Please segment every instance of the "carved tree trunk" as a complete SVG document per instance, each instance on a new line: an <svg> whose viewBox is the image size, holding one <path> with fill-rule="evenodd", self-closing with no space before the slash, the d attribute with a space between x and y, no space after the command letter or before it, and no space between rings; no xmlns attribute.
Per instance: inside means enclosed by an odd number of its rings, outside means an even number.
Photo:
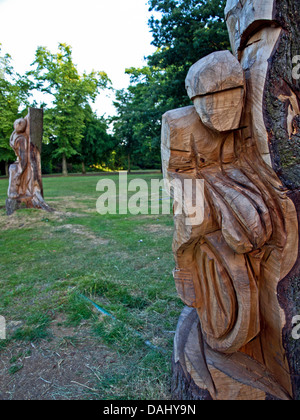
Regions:
<svg viewBox="0 0 300 420"><path fill-rule="evenodd" d="M236 55L240 60L248 77L249 95L253 102L250 108L253 118L262 122L257 127L256 138L262 154L275 171L283 184L288 190L288 197L293 201L298 214L298 224L300 219L300 79L294 71L295 59L299 52L300 35L299 31L300 13L300 5L299 0L269 0L264 2L248 1L244 2L244 10L248 5L253 7L254 12L245 19L246 14L235 0L230 0L227 5L227 21L234 51ZM300 314L300 259L298 250L298 258L296 264L290 273L279 283L277 291L277 299L285 314L285 324L282 330L282 339L290 371L294 399L300 399L300 341L292 338L293 317ZM239 32L235 29L242 19L244 25Z"/></svg>
<svg viewBox="0 0 300 420"><path fill-rule="evenodd" d="M300 399L300 341L293 338L293 317L300 314L300 260L299 256L300 190L300 78L293 69L300 45L299 20L299 0L228 0L225 14L233 52L244 70L246 79L246 101L239 132L223 137L221 150L212 150L215 138L204 144L209 134L197 120L195 109L206 127L222 125L218 108L222 108L233 90L237 101L237 78L228 79L229 84L235 79L236 85L222 89L212 84L216 91L209 91L210 82L203 87L197 82L195 86L196 93L191 94L195 107L172 111L163 116L162 157L166 178L204 178L206 183L205 233L202 226L188 230L181 219L175 215L175 229L174 252L177 265L174 275L178 292L183 301L193 309L186 308L179 319L174 348L172 392L175 399L247 399L254 400L277 399ZM261 242L254 247L255 252L241 250L248 247L247 242L239 242L239 249L228 234L232 229L236 234L239 229L235 224L235 216L244 227L246 214L253 204L259 212L265 232L269 232L267 218L262 214L262 205L254 192L259 192L268 209L265 214L271 217L271 236L258 234ZM234 313L245 314L233 328ZM231 203L229 214L220 197ZM187 78L188 92L191 87L189 79L198 80L193 74ZM220 176L216 158L218 152L221 157ZM203 74L209 58L200 65ZM243 199L249 195L249 203ZM233 286L234 293L229 292Z"/></svg>
<svg viewBox="0 0 300 420"><path fill-rule="evenodd" d="M285 0L287 1L277 1L274 7L274 14L275 20L282 28L278 42L270 58L264 94L264 107L266 128L269 137L272 166L285 186L289 189L289 196L294 203L298 214L298 221L300 227L300 75L293 79L294 56L299 55L300 35L299 29L300 15L300 1ZM283 330L283 341L291 373L294 399L300 400L300 341L292 338L293 317L300 314L300 255L298 251L297 263L293 269L279 285L278 292L279 302L285 313L286 319L286 324Z"/></svg>
<svg viewBox="0 0 300 420"><path fill-rule="evenodd" d="M43 130L43 109L38 109L30 108L28 114L25 119L22 118L15 121L14 126L15 129L10 140L10 144L16 155L17 161L9 167L9 182L8 197L6 204L7 215L13 214L15 210L22 207L42 209L48 211L53 211L44 201L43 190L41 166L41 154Z"/></svg>

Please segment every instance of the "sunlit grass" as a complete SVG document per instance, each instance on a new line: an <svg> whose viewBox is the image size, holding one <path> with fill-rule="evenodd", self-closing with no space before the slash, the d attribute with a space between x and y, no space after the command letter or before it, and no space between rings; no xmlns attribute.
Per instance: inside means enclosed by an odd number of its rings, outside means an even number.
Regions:
<svg viewBox="0 0 300 420"><path fill-rule="evenodd" d="M177 296L172 275L174 264L172 252L173 221L171 215L99 215L96 211L96 201L99 195L96 189L98 177L44 178L45 199L57 212L50 214L35 210L21 210L7 219L4 208L0 209L0 312L9 322L16 321L21 324L10 336L6 344L17 341L39 342L42 338L51 340L51 320L61 314L66 325L77 327L83 322L89 324L89 335L118 354L118 362L113 371L103 370L98 385L100 398L113 399L124 399L169 398L170 370L173 342L173 335L182 306ZM0 207L5 205L7 180L0 180ZM112 316L104 317L86 297ZM142 177L150 184L152 175L147 175ZM117 181L118 177L114 175L109 178ZM114 385L107 388L107 383Z"/></svg>

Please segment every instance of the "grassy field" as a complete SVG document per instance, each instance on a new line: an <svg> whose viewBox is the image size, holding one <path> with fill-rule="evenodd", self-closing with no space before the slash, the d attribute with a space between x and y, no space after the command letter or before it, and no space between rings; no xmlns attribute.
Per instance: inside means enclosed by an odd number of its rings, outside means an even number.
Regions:
<svg viewBox="0 0 300 420"><path fill-rule="evenodd" d="M100 193L96 191L97 177L44 178L45 199L56 211L50 214L36 210L20 210L11 217L7 217L4 208L8 181L0 179L0 315L5 316L7 327L7 340L0 340L0 399L135 399L170 399L170 371L174 332L183 304L178 300L172 275L174 264L172 251L173 220L171 215L99 215L96 211L96 201ZM160 175L142 175L147 182ZM106 316L99 311L100 307L113 316ZM116 182L118 176L110 176Z"/></svg>

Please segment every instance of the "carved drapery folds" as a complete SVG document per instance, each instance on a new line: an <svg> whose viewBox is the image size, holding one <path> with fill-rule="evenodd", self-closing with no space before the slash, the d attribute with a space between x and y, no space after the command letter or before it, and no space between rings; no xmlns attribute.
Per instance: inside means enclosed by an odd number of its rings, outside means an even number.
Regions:
<svg viewBox="0 0 300 420"><path fill-rule="evenodd" d="M198 387L215 399L264 399L269 397L289 400L295 396L293 381L283 339L286 318L279 303L278 287L295 266L298 255L298 227L297 212L288 190L274 171L272 164L274 157L269 149L270 139L268 121L272 116L266 114L266 82L269 69L268 62L282 29L274 19L274 1L232 1L227 3L226 14L234 55L227 51L217 52L200 60L191 67L186 79L187 92L195 105L168 112L163 116L162 139L162 155L164 175L167 180L200 179L204 181L204 222L200 225L186 225L187 214L176 214L173 248L176 264L174 275L176 286L181 299L192 309L182 315L175 338L175 363L179 363L186 378L190 375ZM292 134L289 128L299 113L299 96L290 89L285 99L279 91L279 101L288 101L292 106L286 107L285 120L286 132Z"/></svg>
<svg viewBox="0 0 300 420"><path fill-rule="evenodd" d="M30 108L28 115L24 118L16 120L14 124L14 131L11 136L10 141L10 145L14 151L17 157L17 161L9 167L9 182L8 197L6 204L7 214L9 215L22 206L29 208L36 208L51 211L51 209L45 202L43 196L43 191L40 154L41 153L43 126L43 109L38 109Z"/></svg>

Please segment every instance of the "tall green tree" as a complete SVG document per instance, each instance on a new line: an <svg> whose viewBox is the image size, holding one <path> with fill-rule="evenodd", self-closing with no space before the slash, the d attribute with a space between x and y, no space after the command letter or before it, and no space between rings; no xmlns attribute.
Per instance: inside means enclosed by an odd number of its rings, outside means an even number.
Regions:
<svg viewBox="0 0 300 420"><path fill-rule="evenodd" d="M95 112L93 112L90 106L86 104L85 111L85 116L84 123L85 127L80 147L80 154L79 158L82 164L83 173L85 173L86 166L97 164L110 168L111 162L111 156L117 145L115 137L108 133L109 128L108 123L104 117L98 117Z"/></svg>
<svg viewBox="0 0 300 420"><path fill-rule="evenodd" d="M129 173L131 169L132 154L136 147L135 143L134 132L134 114L135 110L132 104L133 100L133 96L129 90L123 89L116 92L116 100L114 103L118 113L118 117L113 117L114 129L114 133L116 137L119 141L119 144L121 153L127 157L127 167Z"/></svg>
<svg viewBox="0 0 300 420"><path fill-rule="evenodd" d="M164 82L161 86L166 96L173 98L173 104L175 108L189 103L185 89L185 78L190 66L200 59L213 52L230 48L229 38L224 15L224 11L226 4L226 0L149 0L149 12L159 12L160 19L156 18L152 16L149 21L149 25L153 36L152 44L158 49L152 56L148 57L148 65L161 69L164 73Z"/></svg>
<svg viewBox="0 0 300 420"><path fill-rule="evenodd" d="M16 74L11 63L12 60L10 54L1 54L1 43L0 45L0 161L4 161L6 165L6 173L8 170L8 163L13 161L15 159L15 155L9 143L9 140L13 130L13 125L15 120L23 115L25 109L28 104L28 99L29 83L27 79Z"/></svg>
<svg viewBox="0 0 300 420"><path fill-rule="evenodd" d="M203 57L215 51L228 49L230 44L224 16L225 0L150 0L149 4L151 12L159 12L159 18L152 17L148 22L153 35L153 45L157 47L156 52L147 58L147 66L141 69L130 68L126 71L131 77L129 89L117 92L115 105L118 113L114 126L115 134L119 139L123 149L133 163L142 167L156 166L160 159L161 118L165 111L191 104L185 89L185 79L190 66Z"/></svg>
<svg viewBox="0 0 300 420"><path fill-rule="evenodd" d="M128 89L117 91L115 105L118 115L114 120L114 130L115 136L119 139L119 143L127 158L129 173L131 168L131 163L143 168L150 168L159 167L160 163L160 129L161 117L163 110L168 110L168 99L159 97L159 82L160 74L155 69L148 67L141 68L143 69L131 68L126 70L126 73L130 75L131 83Z"/></svg>
<svg viewBox="0 0 300 420"><path fill-rule="evenodd" d="M38 47L33 65L36 68L27 74L33 76L37 82L35 88L41 91L52 95L53 99L52 112L48 114L48 124L52 126L46 129L50 133L56 147L53 157L62 159L63 174L67 176L67 160L80 152L80 145L84 135L85 124L84 126L85 113L84 109L87 104L94 101L101 90L107 87L110 82L106 73L93 71L88 74L84 73L80 75L72 59L72 50L70 46L65 44L59 44L58 53L52 53L44 47Z"/></svg>

